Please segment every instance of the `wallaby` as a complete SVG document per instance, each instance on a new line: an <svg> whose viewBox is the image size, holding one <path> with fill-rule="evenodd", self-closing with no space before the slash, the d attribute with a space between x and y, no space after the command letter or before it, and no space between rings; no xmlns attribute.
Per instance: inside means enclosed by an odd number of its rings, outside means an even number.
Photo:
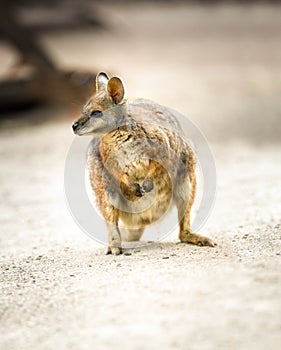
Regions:
<svg viewBox="0 0 281 350"><path fill-rule="evenodd" d="M195 155L188 142L184 139L182 129L173 114L168 109L149 100L138 99L131 102L124 101L124 88L121 80L116 77L109 78L106 73L98 73L96 80L96 93L89 100L84 107L81 115L72 125L73 130L76 135L93 135L88 151L87 160L91 185L97 200L97 206L107 222L108 236L108 252L117 255L122 253L122 241L132 241L140 239L144 231L145 227L159 219L175 204L178 212L179 232L179 241L198 245L214 247L215 243L207 237L191 232L190 223L191 209L195 198L196 184L196 177L195 173L196 161Z"/></svg>

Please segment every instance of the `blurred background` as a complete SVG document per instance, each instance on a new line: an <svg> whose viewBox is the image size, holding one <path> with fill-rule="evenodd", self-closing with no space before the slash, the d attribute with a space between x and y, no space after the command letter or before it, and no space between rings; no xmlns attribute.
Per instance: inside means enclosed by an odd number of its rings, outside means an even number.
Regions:
<svg viewBox="0 0 281 350"><path fill-rule="evenodd" d="M230 170L234 176L249 176L236 181L238 186L248 186L248 198L254 198L257 203L254 181L263 176L273 184L272 167L280 175L281 97L281 4L276 1L129 1L54 0L50 1L16 0L12 1L2 0L0 11L0 134L1 179L3 196L7 199L2 213L13 219L15 208L20 208L20 216L29 231L28 219L37 227L30 215L34 211L33 203L40 203L38 215L43 217L54 216L64 228L66 223L60 219L61 211L56 207L65 208L63 193L63 172L66 155L73 138L71 123L79 115L83 105L94 91L95 76L100 70L119 77L124 81L126 96L129 100L140 97L150 99L173 108L190 118L206 135L217 161L219 186L226 185L224 194L231 196L231 204L219 210L230 210L234 204L235 186L230 186ZM16 221L8 220L8 230L15 231ZM24 234L25 240L29 242L29 236ZM42 237L34 231L35 237Z"/></svg>
<svg viewBox="0 0 281 350"><path fill-rule="evenodd" d="M208 137L218 141L240 138L257 142L278 141L280 137L281 85L281 51L280 40L281 26L279 1L244 1L240 2L206 1L121 1L59 0L45 1L19 0L9 1L1 0L0 99L1 121L17 119L15 124L29 118L28 113L22 114L22 108L41 101L49 103L58 102L71 108L82 104L93 91L94 74L103 70L121 77L124 81L128 98L145 97L172 107L189 116L199 125ZM41 116L36 114L36 122L42 122L47 111L42 111ZM17 108L16 115L9 113Z"/></svg>
<svg viewBox="0 0 281 350"><path fill-rule="evenodd" d="M280 278L277 274L280 265L281 155L281 7L280 1L165 1L23 0L0 0L0 261L3 274L0 279L4 292L0 295L1 331L0 347L4 349L35 349L42 343L44 349L62 348L87 349L93 338L97 340L97 349L148 348L141 330L146 329L152 349L164 348L169 342L173 349L191 349L186 333L195 343L194 349L277 349L280 342ZM188 116L206 135L216 160L218 186L215 208L202 233L211 237L219 244L219 248L211 251L166 243L157 244L151 249L129 257L121 256L119 260L104 257L104 249L84 235L75 224L66 207L63 188L64 162L73 138L71 124L94 89L94 77L100 70L123 79L128 99L143 97L171 107ZM139 347L131 347L132 334L137 336ZM161 256L171 249L170 259L162 260ZM160 338L167 343L158 346ZM176 242L176 235L167 239ZM127 281L119 288L119 281ZM80 342L81 333L85 342Z"/></svg>

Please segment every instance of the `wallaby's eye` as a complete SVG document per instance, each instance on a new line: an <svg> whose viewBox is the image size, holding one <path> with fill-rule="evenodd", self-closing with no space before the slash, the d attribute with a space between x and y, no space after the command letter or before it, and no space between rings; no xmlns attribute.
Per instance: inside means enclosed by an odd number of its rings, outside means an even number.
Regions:
<svg viewBox="0 0 281 350"><path fill-rule="evenodd" d="M95 110L90 113L90 117L99 118L103 116L101 115L103 115L101 111L97 110Z"/></svg>

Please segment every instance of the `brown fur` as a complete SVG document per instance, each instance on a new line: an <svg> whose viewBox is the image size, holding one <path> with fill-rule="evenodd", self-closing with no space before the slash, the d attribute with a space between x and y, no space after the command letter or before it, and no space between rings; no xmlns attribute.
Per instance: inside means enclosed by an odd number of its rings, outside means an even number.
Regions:
<svg viewBox="0 0 281 350"><path fill-rule="evenodd" d="M196 178L195 174L196 160L193 150L183 138L181 129L177 121L167 108L146 100L136 100L130 103L124 103L124 88L120 79L115 77L109 79L105 73L99 73L96 82L97 92L84 107L82 115L73 125L74 132L79 135L90 134L93 138L88 153L88 165L91 184L97 199L97 204L107 223L109 247L109 252L115 254L121 253L121 240L139 240L146 226L160 219L174 203L177 207L179 222L179 237L181 241L199 245L214 246L214 242L208 238L191 232L190 227L190 215L196 192Z"/></svg>

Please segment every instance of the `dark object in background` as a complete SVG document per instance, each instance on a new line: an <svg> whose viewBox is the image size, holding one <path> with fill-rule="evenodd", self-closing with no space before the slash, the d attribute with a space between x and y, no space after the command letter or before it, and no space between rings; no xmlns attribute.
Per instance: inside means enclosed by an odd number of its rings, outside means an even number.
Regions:
<svg viewBox="0 0 281 350"><path fill-rule="evenodd" d="M47 53L40 45L36 34L50 30L81 28L88 26L94 26L101 27L102 25L97 18L89 15L87 11L83 11L83 6L79 5L79 11L77 6L72 6L71 2L66 6L66 1L48 1L47 7L43 8L45 2L38 1L36 4L32 1L14 1L2 0L0 3L0 37L13 46L19 52L19 60L15 67L12 67L6 76L4 81L0 81L0 111L16 110L41 102L51 102L68 103L74 100L77 102L83 102L88 95L93 92L93 82L94 74L86 72L64 72L58 69ZM45 21L30 23L28 21L28 14L37 10L44 15ZM27 15L27 20L25 24L20 18L20 6L27 3L29 7L22 8Z"/></svg>

